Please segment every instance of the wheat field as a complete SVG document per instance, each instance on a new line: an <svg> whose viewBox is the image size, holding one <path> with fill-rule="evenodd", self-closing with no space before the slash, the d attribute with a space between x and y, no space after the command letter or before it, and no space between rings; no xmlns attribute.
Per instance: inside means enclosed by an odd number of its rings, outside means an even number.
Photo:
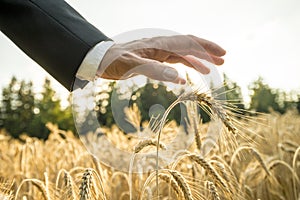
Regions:
<svg viewBox="0 0 300 200"><path fill-rule="evenodd" d="M104 136L116 147L137 156L141 153L154 152L151 159L144 163L137 163L126 160L120 155L104 145L99 144L100 150L92 155L87 150L88 146L82 144L88 140L97 140L92 133L88 133L81 141L70 132L59 130L54 124L46 124L51 132L48 140L44 141L24 136L19 140L11 138L3 130L0 135L0 200L18 199L23 200L41 199L52 200L56 199L75 200L102 199L186 199L190 200L203 199L227 199L300 200L300 117L296 112L291 111L283 115L276 114L239 117L230 114L230 110L207 97L199 95L193 99L206 106L213 117L220 119L223 125L221 135L217 140L213 140L207 133L209 128L214 127L212 123L202 124L200 117L195 115L193 108L189 110L188 136L193 136L193 141L190 146L185 144L187 134L177 134L184 131L173 121L168 122L163 118L154 128L145 123L139 132L147 135L156 132L153 136L143 139L136 137L136 133L125 134L116 126L100 129ZM158 167L159 160L164 160L163 156L157 156L159 152L163 152L171 146L166 143L174 139L174 135L181 141L173 145L173 150L168 153L175 161ZM128 121L138 128L141 124L138 108L134 107L127 110ZM115 168L99 161L97 153L109 157ZM132 169L138 169L138 173L124 170L116 170L128 161ZM179 101L187 100L183 95Z"/></svg>

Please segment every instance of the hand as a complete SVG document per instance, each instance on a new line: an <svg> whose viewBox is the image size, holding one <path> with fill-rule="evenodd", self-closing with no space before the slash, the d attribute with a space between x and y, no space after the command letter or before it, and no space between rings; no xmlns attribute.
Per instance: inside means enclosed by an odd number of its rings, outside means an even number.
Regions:
<svg viewBox="0 0 300 200"><path fill-rule="evenodd" d="M103 78L116 80L129 78L136 75L144 75L152 79L183 84L187 81L178 75L177 70L164 63L181 63L187 66L195 69L203 74L207 74L211 71L198 59L202 59L221 66L224 62L222 57L227 52L216 44L212 42L190 35L177 35L175 36L166 36L156 37L132 41L127 43L117 44L114 45L108 50L103 58L101 63L97 72L97 76Z"/></svg>

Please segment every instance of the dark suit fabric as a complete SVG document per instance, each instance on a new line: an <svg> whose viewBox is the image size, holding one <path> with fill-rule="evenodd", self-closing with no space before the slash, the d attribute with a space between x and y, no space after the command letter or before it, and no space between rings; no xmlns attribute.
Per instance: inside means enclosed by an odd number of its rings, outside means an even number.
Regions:
<svg viewBox="0 0 300 200"><path fill-rule="evenodd" d="M2 32L29 56L44 68L50 74L70 91L75 79L75 75L84 57L91 48L99 42L110 39L89 23L69 5L64 0L0 0L0 28Z"/></svg>

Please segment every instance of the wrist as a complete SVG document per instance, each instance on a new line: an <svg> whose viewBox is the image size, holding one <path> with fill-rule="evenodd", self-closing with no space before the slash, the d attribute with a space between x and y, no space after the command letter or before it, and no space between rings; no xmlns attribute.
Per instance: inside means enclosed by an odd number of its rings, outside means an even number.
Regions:
<svg viewBox="0 0 300 200"><path fill-rule="evenodd" d="M83 60L77 72L76 77L82 80L85 80L92 81L95 79L97 71L102 60L104 56L108 50L114 43L113 41L102 41L93 47L87 54Z"/></svg>

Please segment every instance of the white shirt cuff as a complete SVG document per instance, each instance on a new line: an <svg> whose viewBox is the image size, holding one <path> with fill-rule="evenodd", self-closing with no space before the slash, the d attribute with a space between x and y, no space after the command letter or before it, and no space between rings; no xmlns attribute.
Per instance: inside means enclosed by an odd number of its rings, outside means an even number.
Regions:
<svg viewBox="0 0 300 200"><path fill-rule="evenodd" d="M82 80L85 80L92 81L95 79L97 70L98 70L100 63L102 59L107 51L114 43L113 41L102 41L94 46L87 54L83 60L76 74L76 77Z"/></svg>

